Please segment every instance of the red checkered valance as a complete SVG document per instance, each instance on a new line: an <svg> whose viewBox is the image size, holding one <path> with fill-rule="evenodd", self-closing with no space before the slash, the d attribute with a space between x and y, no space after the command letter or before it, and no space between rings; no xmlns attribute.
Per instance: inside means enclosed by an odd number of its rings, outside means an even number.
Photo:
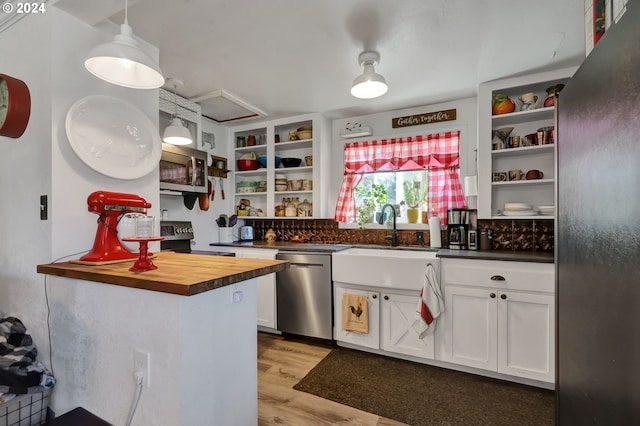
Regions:
<svg viewBox="0 0 640 426"><path fill-rule="evenodd" d="M460 131L436 134L420 135L414 137L385 139L379 141L348 143L344 148L344 158L345 162L344 177L336 209L335 220L343 222L353 222L356 217L356 205L353 191L360 181L364 173L387 171L411 171L425 169L429 170L429 207L438 214L442 223L446 223L446 211L450 208L464 206L464 198L459 177L459 147Z"/></svg>
<svg viewBox="0 0 640 426"><path fill-rule="evenodd" d="M459 131L440 134L403 138L375 141L358 142L345 145L344 149L345 157L345 174L352 173L368 173L378 171L408 171L424 169L435 169L458 166L459 154Z"/></svg>

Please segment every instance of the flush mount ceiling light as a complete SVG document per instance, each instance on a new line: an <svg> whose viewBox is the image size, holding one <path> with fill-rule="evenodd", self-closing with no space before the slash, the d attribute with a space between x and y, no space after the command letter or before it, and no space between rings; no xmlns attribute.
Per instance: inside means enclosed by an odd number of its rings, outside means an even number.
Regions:
<svg viewBox="0 0 640 426"><path fill-rule="evenodd" d="M139 48L138 42L133 37L132 27L128 25L127 6L127 0L125 0L125 15L124 22L121 26L121 33L115 36L112 42L101 44L91 50L85 62L85 68L95 76L110 83L130 88L141 89L153 89L161 87L164 83L164 78L158 65L155 61Z"/></svg>
<svg viewBox="0 0 640 426"><path fill-rule="evenodd" d="M187 145L192 143L191 134L188 128L184 127L181 120L178 116L178 109L177 96L176 92L177 88L183 86L183 81L176 79L170 78L166 80L168 85L174 88L174 95L175 113L169 126L164 129L163 136L163 141L173 145Z"/></svg>
<svg viewBox="0 0 640 426"><path fill-rule="evenodd" d="M379 63L380 57L379 52L368 51L360 54L358 58L359 63L364 69L364 73L356 78L351 89L351 94L355 97L363 99L369 99L381 96L387 92L388 88L385 79L382 75L376 73L374 67Z"/></svg>

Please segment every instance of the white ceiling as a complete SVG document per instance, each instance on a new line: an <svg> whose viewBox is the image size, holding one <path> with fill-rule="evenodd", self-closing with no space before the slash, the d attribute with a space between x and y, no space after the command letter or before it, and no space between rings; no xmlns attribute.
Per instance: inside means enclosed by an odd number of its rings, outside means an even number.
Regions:
<svg viewBox="0 0 640 426"><path fill-rule="evenodd" d="M267 113L271 119L311 112L323 112L332 118L354 116L436 103L475 95L478 83L528 72L579 64L584 57L584 0L166 0L129 1L128 18L135 35L160 48L160 65L165 76L180 78L185 84L177 93L190 98L221 89L230 92ZM386 78L390 90L377 100L359 100L350 95L352 80L362 71L356 59L363 50L377 50L382 58L376 70ZM124 0L87 1L83 0L59 0L56 4L79 17L90 16L94 24L101 15L124 9ZM117 25L124 21L124 12L109 16ZM99 12L88 13L97 3L101 4Z"/></svg>

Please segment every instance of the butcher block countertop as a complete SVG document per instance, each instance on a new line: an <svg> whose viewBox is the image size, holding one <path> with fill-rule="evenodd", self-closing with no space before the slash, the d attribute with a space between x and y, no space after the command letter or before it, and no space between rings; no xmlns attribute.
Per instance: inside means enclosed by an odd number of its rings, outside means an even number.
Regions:
<svg viewBox="0 0 640 426"><path fill-rule="evenodd" d="M151 260L159 269L136 273L129 271L134 261L103 265L88 265L70 262L37 265L37 272L45 274L148 290L187 296L191 296L285 269L289 266L287 261L239 258L233 257L161 252Z"/></svg>

